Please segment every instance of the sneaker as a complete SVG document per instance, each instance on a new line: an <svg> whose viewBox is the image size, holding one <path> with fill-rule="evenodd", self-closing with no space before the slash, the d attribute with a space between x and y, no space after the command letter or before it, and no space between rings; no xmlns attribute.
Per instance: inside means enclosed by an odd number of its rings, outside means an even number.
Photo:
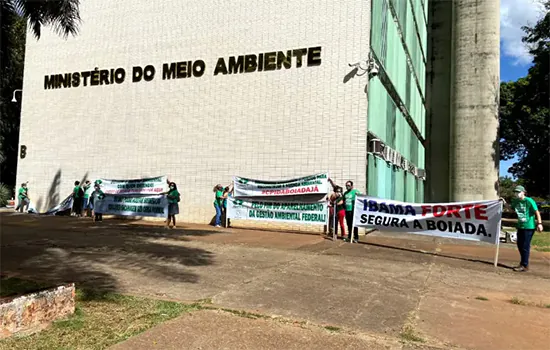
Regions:
<svg viewBox="0 0 550 350"><path fill-rule="evenodd" d="M215 225L216 228L221 228L221 226L219 225Z"/></svg>
<svg viewBox="0 0 550 350"><path fill-rule="evenodd" d="M519 272L525 272L529 271L529 268L524 266L520 266L522 265L519 266L515 268L514 267L514 271Z"/></svg>

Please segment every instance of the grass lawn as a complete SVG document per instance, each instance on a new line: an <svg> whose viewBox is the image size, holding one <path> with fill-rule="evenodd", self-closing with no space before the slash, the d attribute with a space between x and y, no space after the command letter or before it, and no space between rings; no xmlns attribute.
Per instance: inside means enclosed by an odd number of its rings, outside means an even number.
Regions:
<svg viewBox="0 0 550 350"><path fill-rule="evenodd" d="M44 330L31 336L7 339L0 342L0 349L20 350L45 349L104 349L152 327L160 323L176 317L186 312L200 308L199 304L188 305L179 303L127 296L113 293L96 293L77 290L77 304L75 314L66 319L54 322L51 326Z"/></svg>
<svg viewBox="0 0 550 350"><path fill-rule="evenodd" d="M548 231L545 231L541 232L535 232L535 233L532 240L532 246L535 250L545 252L550 252L550 232Z"/></svg>

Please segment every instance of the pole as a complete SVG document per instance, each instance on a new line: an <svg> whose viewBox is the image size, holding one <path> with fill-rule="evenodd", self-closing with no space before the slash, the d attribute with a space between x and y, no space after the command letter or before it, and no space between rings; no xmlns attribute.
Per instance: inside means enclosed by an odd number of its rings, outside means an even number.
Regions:
<svg viewBox="0 0 550 350"><path fill-rule="evenodd" d="M494 267L498 267L499 250L500 244L500 232L498 235L497 245L495 253L494 263Z"/></svg>
<svg viewBox="0 0 550 350"><path fill-rule="evenodd" d="M353 209L352 214L353 214L352 223L352 227L351 232L347 235L349 235L349 241L352 245L354 240L355 226L355 211L357 198L355 198L354 201L353 205Z"/></svg>
<svg viewBox="0 0 550 350"><path fill-rule="evenodd" d="M502 216L503 208L503 204L501 201L500 206L500 214L499 212L500 218L499 223L497 227L497 232L495 233L497 241L497 245L495 253L494 264L494 268L498 267L499 250L500 246L500 232L502 225Z"/></svg>
<svg viewBox="0 0 550 350"><path fill-rule="evenodd" d="M229 201L230 193L233 192L234 188L234 180L230 185L232 190L227 192L227 197L225 200L226 206L224 209L225 216L224 220L225 228L228 228L229 217L228 216Z"/></svg>
<svg viewBox="0 0 550 350"><path fill-rule="evenodd" d="M335 203L331 204L333 205L333 241L337 241L337 236L336 232L337 224L337 213Z"/></svg>

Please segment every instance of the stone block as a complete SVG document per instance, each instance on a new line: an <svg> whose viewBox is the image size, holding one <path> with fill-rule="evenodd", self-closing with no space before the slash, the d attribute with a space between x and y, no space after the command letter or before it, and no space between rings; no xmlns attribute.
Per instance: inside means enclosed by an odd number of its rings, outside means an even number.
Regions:
<svg viewBox="0 0 550 350"><path fill-rule="evenodd" d="M3 301L0 305L0 339L16 335L26 335L34 333L45 328L54 321L73 314L75 310L75 288L74 284L70 284L53 288Z"/></svg>

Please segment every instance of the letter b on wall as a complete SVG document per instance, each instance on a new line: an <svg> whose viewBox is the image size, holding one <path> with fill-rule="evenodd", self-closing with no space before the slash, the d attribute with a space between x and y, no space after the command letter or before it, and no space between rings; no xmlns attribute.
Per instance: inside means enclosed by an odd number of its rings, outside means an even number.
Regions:
<svg viewBox="0 0 550 350"><path fill-rule="evenodd" d="M25 145L21 145L20 150L20 158L23 159L26 157L26 153L27 147Z"/></svg>

